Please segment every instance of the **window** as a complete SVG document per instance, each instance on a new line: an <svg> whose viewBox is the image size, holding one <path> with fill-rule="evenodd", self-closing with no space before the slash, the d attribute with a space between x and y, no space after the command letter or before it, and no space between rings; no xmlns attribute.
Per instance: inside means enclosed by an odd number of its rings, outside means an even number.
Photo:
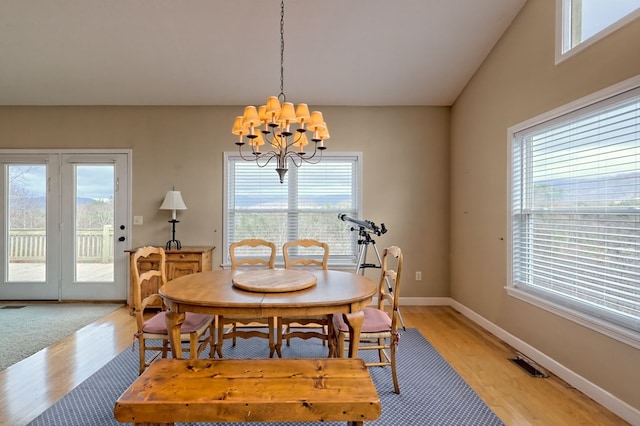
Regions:
<svg viewBox="0 0 640 426"><path fill-rule="evenodd" d="M558 35L556 50L556 63L611 33L636 18L640 16L640 0L556 0L558 5L557 16L558 27L556 31Z"/></svg>
<svg viewBox="0 0 640 426"><path fill-rule="evenodd" d="M357 254L357 236L351 232L349 224L339 220L338 214L345 213L351 217L360 217L361 174L360 170L361 154L341 153L324 153L322 160L316 164L302 164L300 168L290 165L283 184L280 183L273 162L261 169L253 162L244 161L237 153L225 153L225 231L224 235L225 263L229 263L228 248L231 242L247 238L261 238L274 242L278 250L278 259L282 260L281 246L287 241L302 238L311 238L326 242L330 248L329 263L355 265Z"/></svg>
<svg viewBox="0 0 640 426"><path fill-rule="evenodd" d="M617 87L615 94L572 110L549 114L547 119L511 129L511 185L510 282L509 293L533 302L625 341L640 347L640 78L635 78L633 88L626 87L621 93Z"/></svg>

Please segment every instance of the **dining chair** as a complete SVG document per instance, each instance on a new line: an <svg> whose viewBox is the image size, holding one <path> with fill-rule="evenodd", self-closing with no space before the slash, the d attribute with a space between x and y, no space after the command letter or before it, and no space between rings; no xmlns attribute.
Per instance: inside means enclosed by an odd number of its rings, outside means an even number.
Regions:
<svg viewBox="0 0 640 426"><path fill-rule="evenodd" d="M287 242L283 245L283 253L285 269L299 269L316 268L327 270L328 266L329 247L328 244L312 239L300 239ZM277 319L277 346L280 347L283 340L285 340L288 347L292 338L300 338L306 340L312 338L318 338L322 340L323 345L327 344L328 338L328 328L330 324L330 316L309 316L305 317L285 317Z"/></svg>
<svg viewBox="0 0 640 426"><path fill-rule="evenodd" d="M234 347L238 338L247 339L253 337L265 338L269 340L269 357L273 357L274 352L281 356L280 349L276 347L276 334L275 330L276 322L275 317L263 318L254 318L227 316L217 316L217 323L218 331L217 335L216 350L218 357L223 358L222 348L225 339L231 339ZM274 243L261 239L245 239L230 244L229 252L231 263L231 270L242 268L275 268L276 248Z"/></svg>
<svg viewBox="0 0 640 426"><path fill-rule="evenodd" d="M378 361L365 362L368 367L377 366L391 366L395 394L400 392L397 374L396 354L400 336L398 331L400 286L403 258L402 250L394 245L383 250L381 262L381 271L377 294L377 306L364 308L364 319L358 347L359 351L366 350L378 350ZM332 317L333 325L333 334L332 338L336 340L330 347L337 347L337 354L343 355L346 349L345 342L349 340L349 330L343 316L337 314ZM387 302L390 306L391 314L387 312Z"/></svg>
<svg viewBox="0 0 640 426"><path fill-rule="evenodd" d="M145 246L136 250L130 261L131 273L133 284L132 300L137 327L135 335L138 341L140 359L139 364L139 371L140 375L158 356L166 358L171 349L169 342L169 336L166 324L166 312L162 298L157 292L158 288L166 283L166 259L165 250L160 247ZM214 335L214 317L209 315L187 312L185 320L181 327L180 334L180 342L189 342L188 350L192 358L196 358L210 345L210 356L213 356L215 349L213 341ZM146 260L145 265L151 265L151 269L143 271L138 267L141 259ZM149 360L145 359L148 351L153 354Z"/></svg>

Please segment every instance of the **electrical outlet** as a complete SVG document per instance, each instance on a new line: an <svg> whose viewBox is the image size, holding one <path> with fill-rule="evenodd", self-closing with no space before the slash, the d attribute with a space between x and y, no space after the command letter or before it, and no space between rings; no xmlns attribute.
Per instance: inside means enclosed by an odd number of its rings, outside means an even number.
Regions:
<svg viewBox="0 0 640 426"><path fill-rule="evenodd" d="M142 225L143 223L143 216L134 216L133 219L133 224L136 225Z"/></svg>
<svg viewBox="0 0 640 426"><path fill-rule="evenodd" d="M421 271L416 271L415 276L415 280L417 281L421 281L422 279L422 275Z"/></svg>

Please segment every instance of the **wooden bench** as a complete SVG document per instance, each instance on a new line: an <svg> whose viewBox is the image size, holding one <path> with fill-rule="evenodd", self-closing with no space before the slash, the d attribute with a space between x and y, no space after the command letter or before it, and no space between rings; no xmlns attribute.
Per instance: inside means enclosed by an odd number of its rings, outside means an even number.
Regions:
<svg viewBox="0 0 640 426"><path fill-rule="evenodd" d="M377 392L363 360L346 358L316 359L169 359L156 360L117 400L114 409L115 418L119 421L148 426L172 425L176 422L303 422L346 421L349 426L363 426L365 421L378 419L381 412L381 404Z"/></svg>

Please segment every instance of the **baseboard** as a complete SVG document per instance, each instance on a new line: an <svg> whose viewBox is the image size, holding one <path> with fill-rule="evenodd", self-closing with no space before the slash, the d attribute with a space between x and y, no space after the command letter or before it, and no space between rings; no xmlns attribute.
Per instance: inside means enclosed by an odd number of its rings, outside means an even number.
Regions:
<svg viewBox="0 0 640 426"><path fill-rule="evenodd" d="M631 424L640 424L640 410L615 397L615 396L579 375L515 336L509 333L460 303L450 298L418 298L422 299L433 299L438 301L449 300L447 304L471 320L515 349L551 372L578 390L594 400ZM401 298L401 302L408 306L410 301ZM433 305L436 303L422 303L419 305Z"/></svg>
<svg viewBox="0 0 640 426"><path fill-rule="evenodd" d="M521 353L548 370L581 392L633 425L640 425L640 410L619 399L610 393L579 375L532 346L506 331L450 297L400 297L400 306L449 306L456 310Z"/></svg>

